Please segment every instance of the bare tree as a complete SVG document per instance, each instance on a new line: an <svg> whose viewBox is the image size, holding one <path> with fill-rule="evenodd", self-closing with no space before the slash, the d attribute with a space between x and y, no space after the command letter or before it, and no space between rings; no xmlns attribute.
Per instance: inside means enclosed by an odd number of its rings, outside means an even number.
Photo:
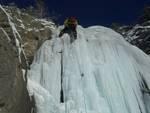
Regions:
<svg viewBox="0 0 150 113"><path fill-rule="evenodd" d="M46 0L36 0L36 4L37 12L40 18L44 17L46 14L45 1Z"/></svg>

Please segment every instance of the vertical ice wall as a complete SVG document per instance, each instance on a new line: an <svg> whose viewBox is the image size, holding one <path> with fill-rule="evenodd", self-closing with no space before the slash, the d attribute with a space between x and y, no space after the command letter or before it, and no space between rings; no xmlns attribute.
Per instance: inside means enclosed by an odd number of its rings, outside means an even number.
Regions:
<svg viewBox="0 0 150 113"><path fill-rule="evenodd" d="M35 96L38 113L149 113L150 98L148 94L143 94L142 91L146 86L150 88L150 58L137 48L132 46L126 42L124 40L121 36L110 29L98 26L87 28L78 27L78 39L71 44L70 43L70 37L66 34L60 39L55 35L52 40L46 42L40 49L37 54L31 67L31 71L29 73L29 90L31 94ZM64 96L64 103L60 103L61 77L62 75L62 85Z"/></svg>

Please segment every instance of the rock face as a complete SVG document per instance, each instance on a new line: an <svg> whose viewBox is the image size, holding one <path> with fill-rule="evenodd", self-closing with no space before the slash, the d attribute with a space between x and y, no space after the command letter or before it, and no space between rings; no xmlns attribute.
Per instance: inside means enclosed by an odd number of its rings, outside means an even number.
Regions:
<svg viewBox="0 0 150 113"><path fill-rule="evenodd" d="M33 57L35 53L37 50L45 40L50 39L51 39L52 30L54 27L54 23L52 21L48 21L44 19L38 19L32 16L27 13L27 10L23 9L21 10L15 7L16 6L6 7L6 6L4 7L7 12L11 16L12 20L12 21L15 25L16 28L22 39L23 40L19 40L22 44L26 54L27 58L27 59L31 65L33 58ZM0 25L8 34L11 38L13 36L11 28L8 22L8 20L6 15L1 9L0 12L0 16L3 18L0 18Z"/></svg>
<svg viewBox="0 0 150 113"><path fill-rule="evenodd" d="M35 113L33 112L34 106L34 100L30 98L27 89L26 72L27 74L27 63L28 61L30 65L31 64L35 53L40 46L41 46L44 41L51 38L52 29L54 28L54 24L52 22L44 20L45 19L37 19L26 13L26 10L22 11L19 9L15 7L10 7L6 6L2 8L0 6L0 60L0 113Z"/></svg>
<svg viewBox="0 0 150 113"><path fill-rule="evenodd" d="M1 37L0 38L0 113L30 113L32 106L26 87L26 84L24 80L23 79L23 75L19 61L16 53L14 50L12 45L5 39Z"/></svg>
<svg viewBox="0 0 150 113"><path fill-rule="evenodd" d="M116 31L123 35L127 41L143 50L145 53L150 54L150 7L146 7L148 8L145 8L143 14L139 19L139 20L136 25L128 26L117 26L113 27L115 31Z"/></svg>

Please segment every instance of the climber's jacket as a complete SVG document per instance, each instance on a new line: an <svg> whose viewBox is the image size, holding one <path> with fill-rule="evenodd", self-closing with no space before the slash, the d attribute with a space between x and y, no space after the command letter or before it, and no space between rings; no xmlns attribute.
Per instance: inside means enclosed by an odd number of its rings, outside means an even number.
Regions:
<svg viewBox="0 0 150 113"><path fill-rule="evenodd" d="M77 31L76 30L78 23L77 19L74 17L69 17L71 18L67 18L64 22L64 29L62 30L61 31L59 35L60 38L64 33L68 33L70 35L71 39L70 39L72 43L77 37Z"/></svg>

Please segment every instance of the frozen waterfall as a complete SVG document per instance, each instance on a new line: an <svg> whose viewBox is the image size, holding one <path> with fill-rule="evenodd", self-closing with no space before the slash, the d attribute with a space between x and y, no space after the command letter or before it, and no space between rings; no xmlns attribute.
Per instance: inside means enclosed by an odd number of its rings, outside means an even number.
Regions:
<svg viewBox="0 0 150 113"><path fill-rule="evenodd" d="M30 95L34 95L35 100L38 113L150 113L150 95L141 91L150 88L150 59L147 55L137 48L129 44L124 40L122 36L110 29L103 27L99 26L95 26L87 28L83 28L79 25L77 30L78 34L78 38L70 45L70 38L66 33L60 40L55 33L52 40L46 41L43 45L38 51L31 66L31 69L28 73L28 88ZM62 96L63 96L64 102L60 102ZM62 95L61 90L63 91L63 95Z"/></svg>

